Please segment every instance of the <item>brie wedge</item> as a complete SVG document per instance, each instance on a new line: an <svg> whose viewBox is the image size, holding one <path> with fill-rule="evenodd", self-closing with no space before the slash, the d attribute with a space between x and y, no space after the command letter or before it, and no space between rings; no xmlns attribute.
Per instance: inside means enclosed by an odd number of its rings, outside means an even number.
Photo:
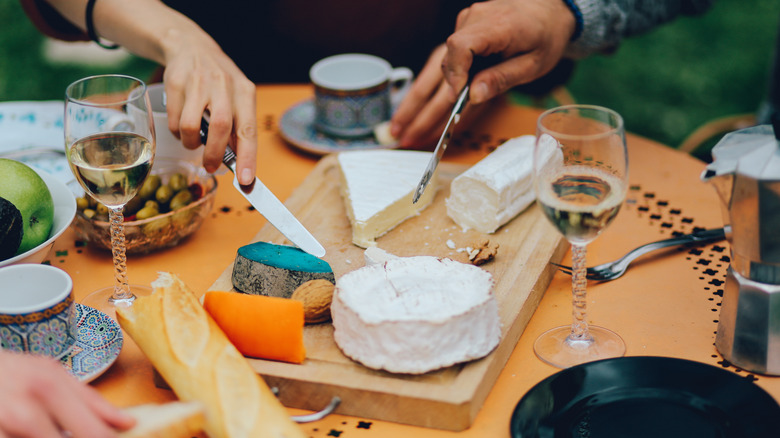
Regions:
<svg viewBox="0 0 780 438"><path fill-rule="evenodd" d="M527 135L511 139L501 145L497 149L453 180L450 187L450 195L445 201L448 216L464 230L473 229L485 233L492 233L509 221L526 208L535 200L533 185L533 155L535 136Z"/></svg>
<svg viewBox="0 0 780 438"><path fill-rule="evenodd" d="M429 152L401 150L363 150L343 152L338 155L339 168L341 172L341 192L352 228L353 244L365 248L376 245L375 240L405 220L416 215L433 201L436 188L436 173L424 193L417 203L412 202L413 193L426 168L431 156Z"/></svg>
<svg viewBox="0 0 780 438"><path fill-rule="evenodd" d="M399 373L419 374L455 364L483 357L489 353L498 345L501 335L497 301L492 292L494 282L490 273L475 266L429 256L391 258L385 262L367 266L343 275L337 282L331 307L335 341L345 355L370 368Z"/></svg>

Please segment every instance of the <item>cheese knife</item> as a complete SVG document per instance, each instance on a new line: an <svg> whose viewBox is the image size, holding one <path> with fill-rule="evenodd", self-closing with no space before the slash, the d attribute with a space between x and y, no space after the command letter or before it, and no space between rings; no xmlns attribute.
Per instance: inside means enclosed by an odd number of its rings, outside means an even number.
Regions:
<svg viewBox="0 0 780 438"><path fill-rule="evenodd" d="M322 257L327 253L324 248L273 193L256 177L250 185L241 185L238 180L236 169L236 156L232 149L228 146L225 151L222 162L234 174L233 185L268 222L272 225L296 246L302 250L317 257ZM205 114L201 122L200 134L202 143L205 145L209 127L208 114Z"/></svg>
<svg viewBox="0 0 780 438"><path fill-rule="evenodd" d="M445 126L444 130L437 144L432 156L420 181L413 195L413 203L416 203L420 198L431 180L436 169L446 149L453 134L455 125L458 123L461 117L461 113L469 100L470 83L476 73L498 63L501 59L499 55L495 54L487 57L474 56L467 83L459 94L455 104Z"/></svg>

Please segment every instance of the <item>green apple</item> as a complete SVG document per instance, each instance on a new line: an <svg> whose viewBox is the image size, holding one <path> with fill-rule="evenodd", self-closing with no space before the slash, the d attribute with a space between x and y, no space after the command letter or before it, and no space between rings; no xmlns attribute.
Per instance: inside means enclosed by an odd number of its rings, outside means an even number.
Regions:
<svg viewBox="0 0 780 438"><path fill-rule="evenodd" d="M16 254L20 254L34 248L48 239L53 225L54 211L53 199L45 182L34 170L24 163L13 160L0 158L0 196L11 202L21 213L23 221L23 229L22 240Z"/></svg>

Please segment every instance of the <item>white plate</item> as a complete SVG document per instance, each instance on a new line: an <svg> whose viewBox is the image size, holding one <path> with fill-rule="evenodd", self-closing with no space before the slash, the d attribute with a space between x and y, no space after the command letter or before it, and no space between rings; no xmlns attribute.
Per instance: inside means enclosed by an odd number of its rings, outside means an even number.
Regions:
<svg viewBox="0 0 780 438"><path fill-rule="evenodd" d="M117 322L102 312L94 308L76 303L75 308L78 322L77 331L77 340L70 352L60 359L63 366L75 377L81 381L86 382L92 381L106 371L117 360L123 345L123 334Z"/></svg>
<svg viewBox="0 0 780 438"><path fill-rule="evenodd" d="M75 197L69 188L58 178L45 171L32 167L41 177L47 185L52 196L54 207L54 218L52 228L48 239L39 245L23 253L14 256L0 262L0 267L16 264L26 263L37 264L43 262L48 255L55 241L70 225L74 218L77 209Z"/></svg>
<svg viewBox="0 0 780 438"><path fill-rule="evenodd" d="M281 136L293 146L313 154L322 155L344 151L378 149L392 149L397 148L398 144L383 145L377 142L373 135L350 139L327 136L315 129L313 125L314 117L314 104L313 99L308 99L297 104L288 109L281 118L279 127Z"/></svg>

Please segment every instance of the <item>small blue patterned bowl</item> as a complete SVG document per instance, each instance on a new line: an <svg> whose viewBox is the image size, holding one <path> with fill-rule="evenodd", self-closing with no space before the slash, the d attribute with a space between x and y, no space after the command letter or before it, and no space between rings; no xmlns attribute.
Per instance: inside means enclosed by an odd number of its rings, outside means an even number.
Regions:
<svg viewBox="0 0 780 438"><path fill-rule="evenodd" d="M62 270L48 265L36 264L22 264L0 268L0 335L0 348L8 350L48 356L58 359L67 354L76 342L76 312L72 290L73 283L69 275Z"/></svg>

